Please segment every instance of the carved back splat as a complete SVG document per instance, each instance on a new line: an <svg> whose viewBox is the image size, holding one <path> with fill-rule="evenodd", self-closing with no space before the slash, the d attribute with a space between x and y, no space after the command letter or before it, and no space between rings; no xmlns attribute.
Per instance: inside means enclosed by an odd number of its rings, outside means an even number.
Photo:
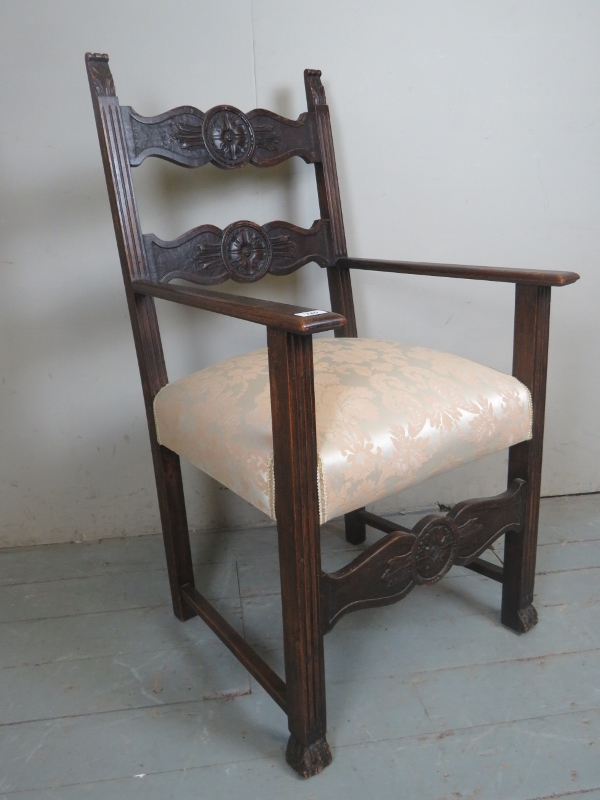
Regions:
<svg viewBox="0 0 600 800"><path fill-rule="evenodd" d="M328 220L318 220L309 231L285 222L272 222L259 226L249 221L240 221L232 224L223 231L215 226L207 225L195 228L173 241L166 242L151 234L143 235L150 273L153 279L164 283L176 277L207 285L220 283L230 279L239 282L250 282L260 279L268 272L275 275L284 275L292 272L309 261L314 261L322 266L328 266L331 262L331 243Z"/></svg>
<svg viewBox="0 0 600 800"><path fill-rule="evenodd" d="M231 106L222 105L209 110L205 113L192 106L182 106L153 117L142 117L130 107L121 107L131 166L139 166L147 156L155 156L188 167L199 167L211 162L222 169L237 169L249 163L259 167L271 167L293 156L300 156L307 164L320 160L320 149L314 114L304 113L295 122L263 109L256 109L246 114Z"/></svg>
<svg viewBox="0 0 600 800"><path fill-rule="evenodd" d="M131 278L147 277L162 283L179 277L203 285L213 285L229 280L245 283L260 280L265 274L286 275L312 260L327 269L332 309L346 317L349 323L335 334L356 335L349 271L335 266L336 259L346 253L344 232L328 108L318 70L305 70L308 110L294 121L263 109L255 109L246 114L233 106L220 105L204 112L192 106L180 106L157 116L143 117L128 106L119 107L106 56L87 54L86 61L97 115L101 117L110 105L111 124L104 137L105 167L114 179L120 171L128 186L126 203L115 198L113 213L120 221L120 227L133 249L121 243L121 259ZM138 166L151 155L190 168L211 164L223 169L238 169L248 164L260 167L273 166L293 156L315 164L321 217L309 230L281 221L271 222L261 226L246 220L231 223L224 231L211 225L202 225L171 241L164 241L153 234L141 234L132 188L130 168Z"/></svg>

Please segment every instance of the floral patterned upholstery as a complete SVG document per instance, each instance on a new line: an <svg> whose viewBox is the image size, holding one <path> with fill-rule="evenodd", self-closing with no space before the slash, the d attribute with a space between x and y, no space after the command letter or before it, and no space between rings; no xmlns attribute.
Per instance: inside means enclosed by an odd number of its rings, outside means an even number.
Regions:
<svg viewBox="0 0 600 800"><path fill-rule="evenodd" d="M404 489L433 476L531 437L531 398L527 388L511 376L457 356L425 348L368 339L314 339L315 386L320 514L322 522ZM273 457L267 353L265 348L222 362L165 386L154 400L158 440L275 519Z"/></svg>

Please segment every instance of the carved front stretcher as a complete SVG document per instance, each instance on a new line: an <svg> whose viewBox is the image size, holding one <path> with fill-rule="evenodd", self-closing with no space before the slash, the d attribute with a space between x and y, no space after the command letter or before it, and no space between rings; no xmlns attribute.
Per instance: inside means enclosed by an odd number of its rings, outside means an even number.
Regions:
<svg viewBox="0 0 600 800"><path fill-rule="evenodd" d="M498 538L509 531L522 532L525 520L526 483L520 479L512 482L507 491L495 497L464 501L458 504L446 515L430 515L420 520L412 530L397 526L371 514L363 514L371 525L385 529L395 528L345 567L333 573L323 573L321 577L323 628L328 632L344 614L364 608L387 605L402 599L417 585L431 585L440 580L453 565L468 566Z"/></svg>

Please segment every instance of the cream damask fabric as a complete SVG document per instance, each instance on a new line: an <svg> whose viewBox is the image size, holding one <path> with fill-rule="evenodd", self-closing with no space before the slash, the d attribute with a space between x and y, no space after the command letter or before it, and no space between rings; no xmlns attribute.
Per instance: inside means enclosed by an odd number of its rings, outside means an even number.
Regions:
<svg viewBox="0 0 600 800"><path fill-rule="evenodd" d="M448 353L396 343L366 339L314 339L315 392L321 522L380 499L443 472L519 442L531 438L531 398L527 388L511 376ZM265 349L230 359L165 386L155 399L155 416L159 441L274 518L273 456L267 354Z"/></svg>

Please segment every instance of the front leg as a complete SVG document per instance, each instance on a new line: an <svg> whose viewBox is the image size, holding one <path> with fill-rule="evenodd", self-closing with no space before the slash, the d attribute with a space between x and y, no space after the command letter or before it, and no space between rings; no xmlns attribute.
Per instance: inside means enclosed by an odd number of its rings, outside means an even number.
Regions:
<svg viewBox="0 0 600 800"><path fill-rule="evenodd" d="M286 760L300 776L309 777L318 773L331 763L331 753L326 738L326 711L324 658L320 579L321 573L319 513L317 486L317 457L313 376L312 341L310 337L290 334L269 327L268 338L274 452L275 505L278 533L283 619L286 695L290 736L286 753Z"/></svg>

